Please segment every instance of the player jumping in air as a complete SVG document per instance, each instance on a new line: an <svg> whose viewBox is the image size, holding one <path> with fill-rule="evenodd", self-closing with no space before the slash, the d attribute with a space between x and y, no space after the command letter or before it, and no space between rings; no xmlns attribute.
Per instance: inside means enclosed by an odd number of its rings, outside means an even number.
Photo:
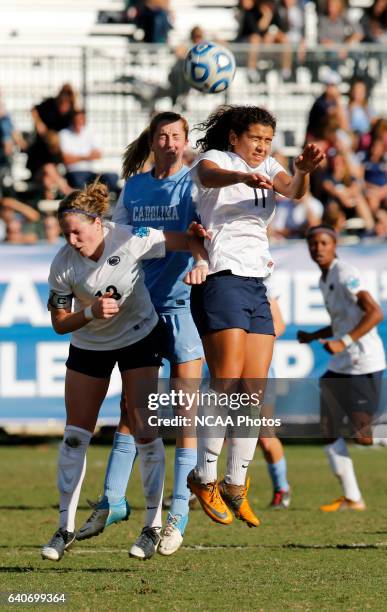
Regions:
<svg viewBox="0 0 387 612"><path fill-rule="evenodd" d="M295 159L295 176L289 176L284 169L269 153L277 122L267 110L253 106L226 106L216 110L200 128L206 132L198 142L202 152L192 172L197 188L196 207L202 223L213 237L205 241L210 263L209 276L203 285L191 288L191 307L194 319L203 342L205 354L211 377L211 387L214 392L230 393L236 391L258 392L262 395L271 360L275 333L264 280L272 271L273 265L268 246L267 227L274 215L276 191L290 198L301 198L309 185L309 173L316 169L324 157L320 150L312 143ZM222 524L230 524L234 516L252 527L260 524L248 502L246 475L257 444L258 430L249 432L248 438L235 436L227 441L227 466L224 479L218 484L217 477L217 463L222 447L226 429L225 424L212 431L198 431L198 460L196 468L189 475L188 484L199 500L204 511L215 521Z"/></svg>

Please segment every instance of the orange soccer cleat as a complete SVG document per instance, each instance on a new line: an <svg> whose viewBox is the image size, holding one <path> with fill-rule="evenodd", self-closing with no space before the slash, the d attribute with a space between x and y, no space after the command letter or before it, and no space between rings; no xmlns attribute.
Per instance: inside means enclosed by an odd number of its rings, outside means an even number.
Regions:
<svg viewBox="0 0 387 612"><path fill-rule="evenodd" d="M343 496L335 500L330 504L320 506L320 510L324 512L332 512L350 510L359 511L363 511L366 509L366 505L362 499L357 502L348 499Z"/></svg>
<svg viewBox="0 0 387 612"><path fill-rule="evenodd" d="M217 482L203 483L195 479L194 469L189 474L187 480L187 484L192 493L194 493L199 501L205 513L214 521L220 524L227 525L231 523L233 519L232 515L220 494Z"/></svg>
<svg viewBox="0 0 387 612"><path fill-rule="evenodd" d="M224 480L219 483L220 494L237 519L244 521L250 527L256 527L260 525L260 521L255 515L247 499L247 494L250 483L250 479L247 479L246 485L235 485L227 484Z"/></svg>

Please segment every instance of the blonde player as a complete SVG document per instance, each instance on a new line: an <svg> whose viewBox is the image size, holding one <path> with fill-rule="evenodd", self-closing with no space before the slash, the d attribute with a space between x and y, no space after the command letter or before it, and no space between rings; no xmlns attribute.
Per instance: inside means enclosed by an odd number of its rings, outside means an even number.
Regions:
<svg viewBox="0 0 387 612"><path fill-rule="evenodd" d="M188 246L185 235L178 232L165 232L145 227L138 229L101 221L109 206L107 188L98 182L80 191L74 191L59 204L58 216L62 231L67 243L58 253L52 262L49 278L50 292L49 305L53 328L59 334L72 333L66 374L65 395L67 418L63 441L60 448L58 466L58 487L60 496L59 527L41 553L43 558L58 561L74 541L75 516L86 465L86 452L95 427L100 407L106 395L113 366L118 363L127 400L128 418L133 420L135 409L145 406L149 391L157 390L157 378L163 350L163 328L144 283L141 261L148 258L164 257L166 250L186 250ZM137 383L142 380L148 381L148 387Z"/></svg>

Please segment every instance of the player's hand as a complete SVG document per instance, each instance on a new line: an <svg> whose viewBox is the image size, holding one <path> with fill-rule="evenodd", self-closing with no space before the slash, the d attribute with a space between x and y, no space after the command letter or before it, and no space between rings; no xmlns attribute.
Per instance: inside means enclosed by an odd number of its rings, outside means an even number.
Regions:
<svg viewBox="0 0 387 612"><path fill-rule="evenodd" d="M299 342L300 343L306 343L308 344L314 340L315 340L315 338L313 334L302 330L299 330L297 333L297 339Z"/></svg>
<svg viewBox="0 0 387 612"><path fill-rule="evenodd" d="M185 284L190 285L195 285L204 283L206 279L208 272L208 264L205 260L201 260L200 262L195 264L191 270L187 272L183 280Z"/></svg>
<svg viewBox="0 0 387 612"><path fill-rule="evenodd" d="M297 170L303 173L309 173L314 171L320 164L324 159L325 155L317 145L311 143L306 146L303 151L296 159L294 163Z"/></svg>
<svg viewBox="0 0 387 612"><path fill-rule="evenodd" d="M341 340L320 340L320 342L323 346L323 347L328 353L333 354L337 354L343 352L346 348L344 344Z"/></svg>
<svg viewBox="0 0 387 612"><path fill-rule="evenodd" d="M242 182L248 186L253 188L273 190L273 184L271 180L266 177L258 173L242 173Z"/></svg>
<svg viewBox="0 0 387 612"><path fill-rule="evenodd" d="M111 297L114 293L111 291L109 291L95 301L92 306L92 311L94 318L101 319L109 319L115 316L119 311L119 307L117 301Z"/></svg>
<svg viewBox="0 0 387 612"><path fill-rule="evenodd" d="M186 231L188 237L204 238L211 239L212 234L205 229L203 225L197 222L193 221L192 221Z"/></svg>

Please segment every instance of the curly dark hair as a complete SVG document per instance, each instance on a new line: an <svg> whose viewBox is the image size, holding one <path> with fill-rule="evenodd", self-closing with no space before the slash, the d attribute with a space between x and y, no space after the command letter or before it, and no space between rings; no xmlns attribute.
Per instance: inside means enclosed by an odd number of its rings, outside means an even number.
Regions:
<svg viewBox="0 0 387 612"><path fill-rule="evenodd" d="M276 120L272 114L265 109L254 106L232 106L226 105L220 107L208 117L206 121L195 126L195 130L205 131L205 135L201 138L197 140L196 145L203 152L213 149L224 151L229 150L229 135L231 129L239 136L248 129L251 124L259 124L272 127L274 133L276 128Z"/></svg>

